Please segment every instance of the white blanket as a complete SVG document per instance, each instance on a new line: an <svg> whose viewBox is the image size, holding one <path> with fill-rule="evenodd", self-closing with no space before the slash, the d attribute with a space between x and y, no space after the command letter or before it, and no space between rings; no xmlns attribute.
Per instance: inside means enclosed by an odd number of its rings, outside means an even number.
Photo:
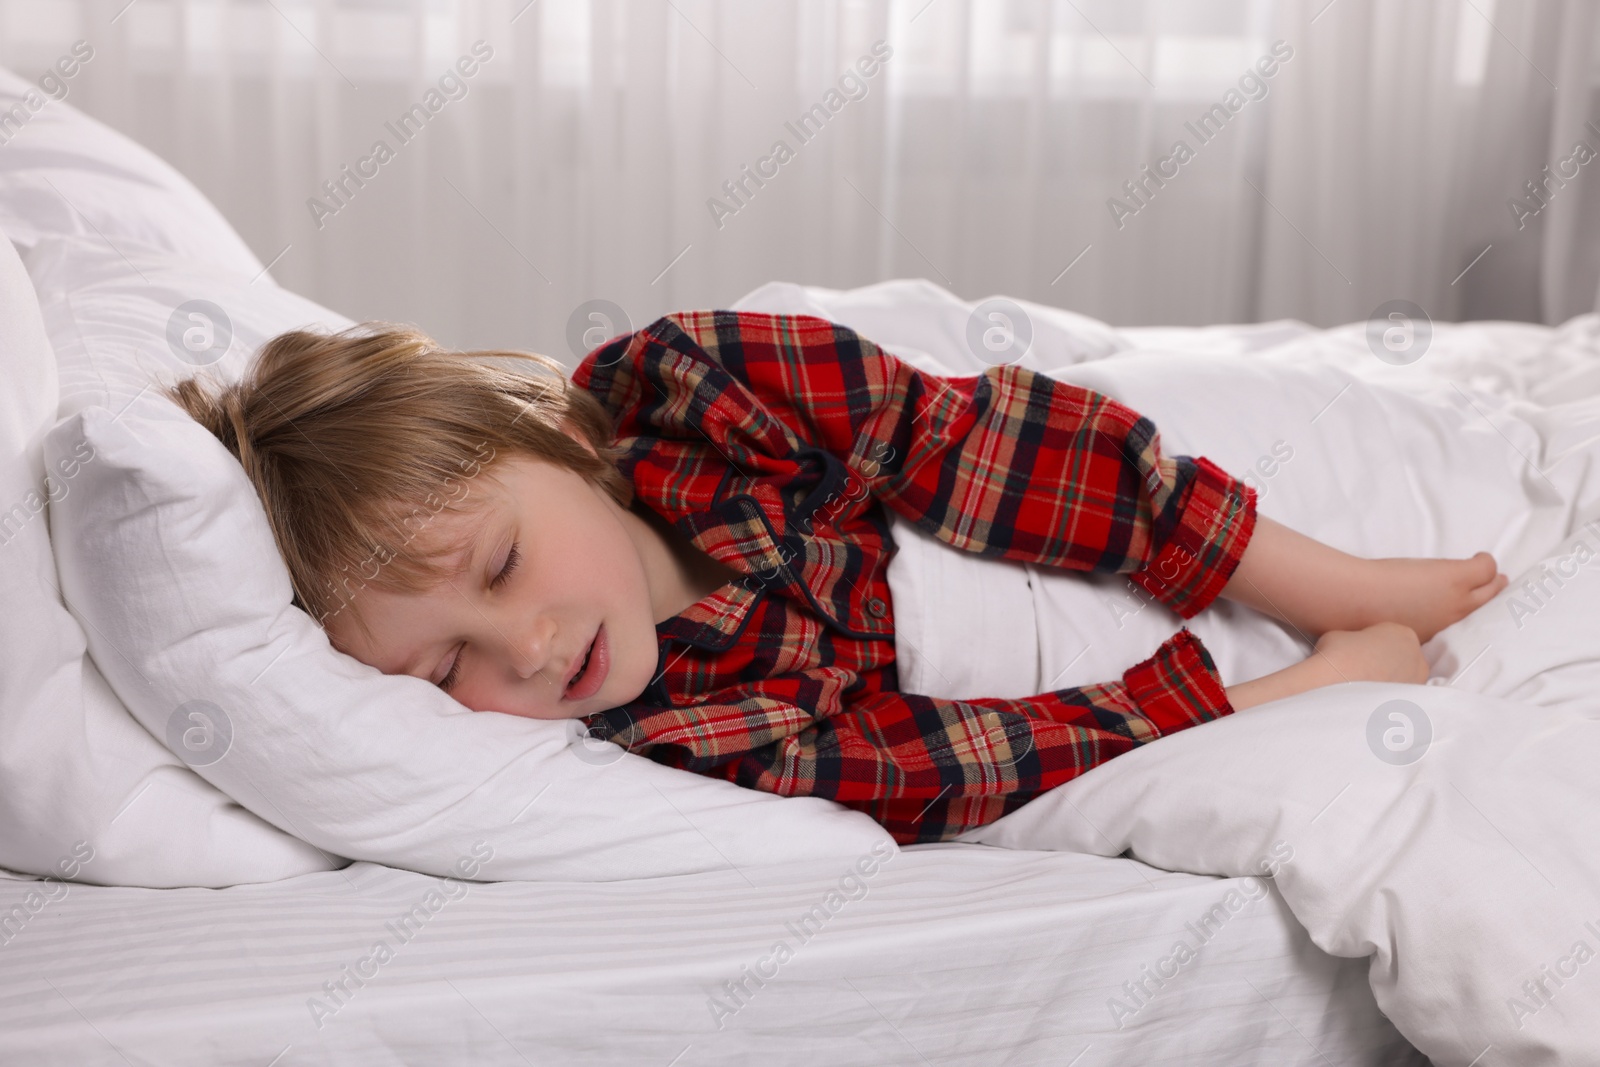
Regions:
<svg viewBox="0 0 1600 1067"><path fill-rule="evenodd" d="M1360 555L1463 555L1487 547L1514 578L1511 589L1428 646L1434 685L1343 684L1241 714L1131 752L967 838L996 845L1132 855L1167 869L1239 876L1274 874L1283 899L1317 944L1334 955L1371 958L1370 979L1379 1004L1401 1032L1439 1064L1555 1064L1600 1060L1600 752L1600 538L1600 397L1593 315L1555 331L1509 325L1438 328L1425 360L1393 368L1368 352L1359 326L1295 336L1252 354L1176 355L1146 348L1082 363L1038 352L1039 369L1105 391L1153 416L1169 451L1204 454L1259 486L1262 513ZM897 522L898 553L891 571L904 688L944 696L1017 695L1115 677L1181 624L1113 579L1094 580L963 556ZM1193 621L1229 683L1279 668L1305 652L1299 637L1251 612L1226 607ZM974 374L922 332L897 338L886 319L868 336L930 369ZM823 306L851 326L851 307ZM1169 969L1182 969L1176 931Z"/></svg>

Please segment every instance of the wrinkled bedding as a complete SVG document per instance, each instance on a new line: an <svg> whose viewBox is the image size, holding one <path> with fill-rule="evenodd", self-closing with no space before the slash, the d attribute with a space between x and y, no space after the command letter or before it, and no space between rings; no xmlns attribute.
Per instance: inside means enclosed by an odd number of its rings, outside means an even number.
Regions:
<svg viewBox="0 0 1600 1067"><path fill-rule="evenodd" d="M1057 347L1029 352L1025 365L1112 394L1154 418L1168 451L1205 455L1257 485L1261 512L1358 555L1464 555L1487 547L1514 580L1503 595L1429 642L1429 685L1344 684L1268 705L1174 736L1108 763L965 839L1003 846L1131 856L1169 870L1273 880L1288 909L1327 953L1364 961L1379 1006L1409 1040L1439 1064L1576 1064L1600 1058L1600 842L1600 465L1600 358L1593 315L1556 329L1508 323L1437 325L1424 357L1402 367L1374 357L1363 324L1323 332L1286 322L1239 329L1121 331L1125 348L1077 359ZM1014 695L1114 678L1183 623L1118 577L1090 578L961 555L898 521L891 587L895 593L902 686L943 696ZM1230 683L1282 668L1310 651L1306 637L1246 609L1223 605L1192 621ZM811 295L816 304L895 350L898 341L928 366L975 374L965 355L924 321L898 335L884 314L851 316L852 294ZM1186 932L1176 930L1164 967L1181 975ZM1120 998L1127 1011L1158 1003L1161 985Z"/></svg>

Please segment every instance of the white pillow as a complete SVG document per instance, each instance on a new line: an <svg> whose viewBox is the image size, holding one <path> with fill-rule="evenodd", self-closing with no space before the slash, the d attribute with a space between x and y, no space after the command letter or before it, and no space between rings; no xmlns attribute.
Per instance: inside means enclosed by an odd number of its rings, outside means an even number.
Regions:
<svg viewBox="0 0 1600 1067"><path fill-rule="evenodd" d="M0 154L0 227L22 249L48 237L76 235L123 250L127 242L175 255L195 264L209 264L253 277L263 266L214 206L189 181L153 153L61 100L49 99L31 82L0 68L0 112L27 117L14 127Z"/></svg>
<svg viewBox="0 0 1600 1067"><path fill-rule="evenodd" d="M241 376L262 343L287 329L309 326L335 330L353 322L272 282L182 259L127 238L116 251L92 238L43 238L23 253L55 351L60 378L59 415L64 417L93 404L119 410L158 380L170 381L203 369L229 382Z"/></svg>
<svg viewBox="0 0 1600 1067"><path fill-rule="evenodd" d="M11 244L0 236L0 510L0 584L6 610L0 613L0 865L32 874L76 877L89 882L157 886L264 881L328 868L331 859L261 821L195 775L128 715L86 652L83 630L60 600L48 524L60 525L50 511L79 490L83 475L98 459L90 449L52 460L47 480L42 453L43 435L56 419L56 367L29 280Z"/></svg>

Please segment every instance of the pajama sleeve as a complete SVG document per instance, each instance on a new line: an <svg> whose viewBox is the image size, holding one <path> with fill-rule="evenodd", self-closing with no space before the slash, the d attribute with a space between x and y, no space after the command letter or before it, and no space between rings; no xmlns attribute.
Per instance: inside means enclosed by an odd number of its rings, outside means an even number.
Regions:
<svg viewBox="0 0 1600 1067"><path fill-rule="evenodd" d="M888 391L905 399L885 407L871 433L891 442L900 461L884 471L874 493L899 514L950 545L986 556L1084 571L1122 573L1186 619L1213 602L1236 567L1254 528L1254 490L1203 458L1164 455L1153 422L1107 396L1015 365L992 368L972 378L942 378L926 374L880 351L867 363L893 383Z"/></svg>
<svg viewBox="0 0 1600 1067"><path fill-rule="evenodd" d="M656 710L642 716L618 708L602 714L590 725L595 732L628 748L648 740L647 754L652 760L776 794L826 797L874 816L903 844L945 840L995 820L1041 793L1139 745L1230 711L1207 652L1193 635L1184 630L1116 682L1063 689L1024 699L945 700L899 692L878 692L852 700L853 677L840 670L812 670L743 686L725 702Z"/></svg>

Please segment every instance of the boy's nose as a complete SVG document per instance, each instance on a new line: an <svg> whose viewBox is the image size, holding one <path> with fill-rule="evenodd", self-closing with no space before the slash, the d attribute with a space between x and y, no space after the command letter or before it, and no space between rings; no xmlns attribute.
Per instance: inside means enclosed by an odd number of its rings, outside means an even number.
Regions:
<svg viewBox="0 0 1600 1067"><path fill-rule="evenodd" d="M506 631L510 639L510 654L513 668L519 677L525 680L542 673L558 688L560 683L561 665L553 662L554 652L552 638L555 624L546 617L541 615L530 619L525 618L514 624L515 628ZM553 671L555 676L552 680L548 677Z"/></svg>

